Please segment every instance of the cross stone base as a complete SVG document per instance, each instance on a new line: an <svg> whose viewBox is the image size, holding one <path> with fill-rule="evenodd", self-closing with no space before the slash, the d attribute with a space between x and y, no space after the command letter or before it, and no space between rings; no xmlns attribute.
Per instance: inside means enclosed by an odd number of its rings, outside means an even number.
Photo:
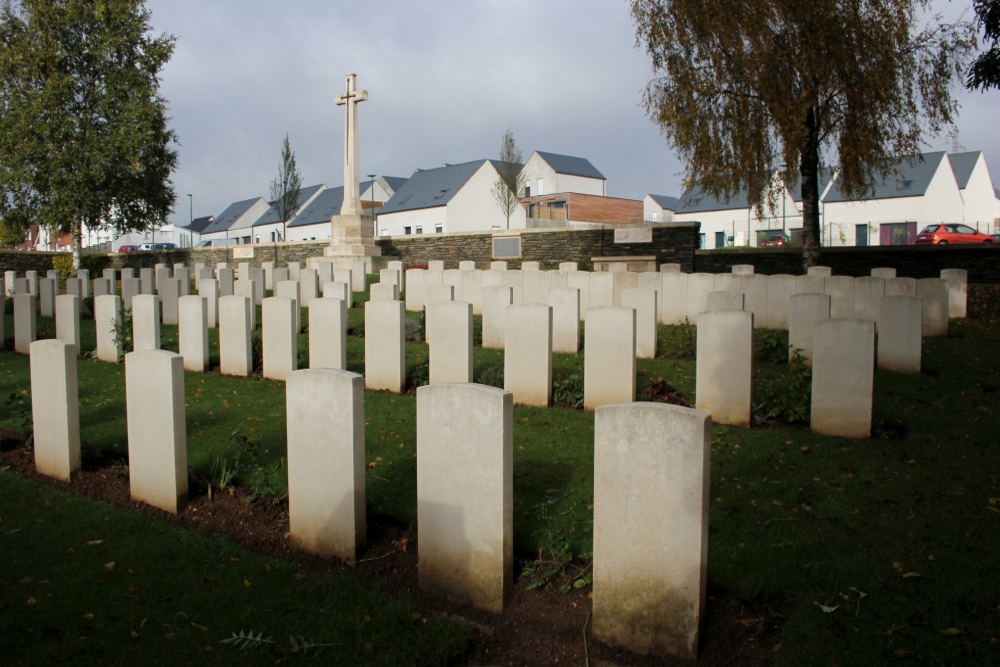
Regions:
<svg viewBox="0 0 1000 667"><path fill-rule="evenodd" d="M324 257L364 260L371 267L371 257L381 256L381 249L377 246L373 237L373 231L374 221L372 217L360 215L336 215L331 218L332 233L330 245L324 249Z"/></svg>

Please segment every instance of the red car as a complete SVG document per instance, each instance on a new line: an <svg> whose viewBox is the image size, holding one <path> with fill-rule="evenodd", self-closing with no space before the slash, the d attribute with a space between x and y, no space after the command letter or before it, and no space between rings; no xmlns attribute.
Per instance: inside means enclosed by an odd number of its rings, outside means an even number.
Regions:
<svg viewBox="0 0 1000 667"><path fill-rule="evenodd" d="M140 247L136 245L123 245L118 248L118 253L127 253L138 252L140 249Z"/></svg>
<svg viewBox="0 0 1000 667"><path fill-rule="evenodd" d="M927 225L916 237L916 244L938 244L936 245L979 243L993 243L995 239L964 224L948 223Z"/></svg>

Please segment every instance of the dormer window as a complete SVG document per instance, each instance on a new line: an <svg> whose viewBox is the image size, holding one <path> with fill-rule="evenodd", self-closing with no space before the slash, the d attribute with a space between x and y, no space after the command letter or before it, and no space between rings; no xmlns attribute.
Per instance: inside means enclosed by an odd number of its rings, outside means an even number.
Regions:
<svg viewBox="0 0 1000 667"><path fill-rule="evenodd" d="M913 179L903 180L898 182L897 189L900 190L908 190L912 188L913 183Z"/></svg>

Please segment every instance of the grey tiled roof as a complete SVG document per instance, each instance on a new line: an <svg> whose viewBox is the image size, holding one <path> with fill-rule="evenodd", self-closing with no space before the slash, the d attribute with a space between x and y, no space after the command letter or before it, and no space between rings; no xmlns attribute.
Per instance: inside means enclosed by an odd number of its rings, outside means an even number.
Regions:
<svg viewBox="0 0 1000 667"><path fill-rule="evenodd" d="M392 189L393 193L399 190L408 179L404 177L383 176L383 178L389 186Z"/></svg>
<svg viewBox="0 0 1000 667"><path fill-rule="evenodd" d="M859 198L848 198L839 188L839 179L835 180L827 196L824 200L825 203L861 200L886 199L919 196L924 195L931 180L945 157L945 152L934 152L902 158L897 162L895 177L891 176L881 183L875 184L871 187L866 196Z"/></svg>
<svg viewBox="0 0 1000 667"><path fill-rule="evenodd" d="M482 159L464 163L417 171L406 181L380 209L379 215L428 208L432 208L446 205L450 200L487 161Z"/></svg>
<svg viewBox="0 0 1000 667"><path fill-rule="evenodd" d="M671 196L651 194L649 196L662 208L667 210L676 211L680 205L680 198Z"/></svg>
<svg viewBox="0 0 1000 667"><path fill-rule="evenodd" d="M281 221L277 210L273 204L257 221L250 225L254 227L270 224L280 223ZM322 184L301 188L296 204L296 212L319 190L326 187Z"/></svg>
<svg viewBox="0 0 1000 667"><path fill-rule="evenodd" d="M291 220L286 226L295 227L316 224L329 223L332 216L338 214L343 204L344 186L325 189ZM363 192L374 183L370 180L359 183L359 192Z"/></svg>
<svg viewBox="0 0 1000 667"><path fill-rule="evenodd" d="M215 219L209 226L202 230L201 234L206 234L225 231L229 229L232 224L258 201L262 197L257 197L232 203L221 213Z"/></svg>
<svg viewBox="0 0 1000 667"><path fill-rule="evenodd" d="M562 174L579 176L606 180L604 176L585 158L576 157L540 151L536 151L539 156L557 173Z"/></svg>
<svg viewBox="0 0 1000 667"><path fill-rule="evenodd" d="M959 189L965 189L971 176L975 166L981 155L981 151L969 151L971 152L953 153L948 155Z"/></svg>
<svg viewBox="0 0 1000 667"><path fill-rule="evenodd" d="M206 228L216 219L212 216L205 216L194 219L186 228L195 233L203 233Z"/></svg>
<svg viewBox="0 0 1000 667"><path fill-rule="evenodd" d="M749 207L747 194L745 190L735 193L727 199L722 200L704 191L699 185L695 185L685 191L680 197L679 207L675 209L675 213L696 213L722 210L745 209Z"/></svg>

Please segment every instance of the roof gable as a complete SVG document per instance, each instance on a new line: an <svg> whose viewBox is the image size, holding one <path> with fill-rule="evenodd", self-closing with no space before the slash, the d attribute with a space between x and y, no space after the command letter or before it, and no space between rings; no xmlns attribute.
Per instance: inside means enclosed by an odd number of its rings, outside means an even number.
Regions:
<svg viewBox="0 0 1000 667"><path fill-rule="evenodd" d="M476 160L474 161L425 170L418 170L407 180L401 186L380 209L379 215L383 215L405 211L444 206L460 191L474 174L485 164L488 160Z"/></svg>
<svg viewBox="0 0 1000 667"><path fill-rule="evenodd" d="M535 151L556 173L560 174L571 175L606 180L604 176L592 165L588 159L583 158L558 154L540 151Z"/></svg>
<svg viewBox="0 0 1000 667"><path fill-rule="evenodd" d="M976 165L982 155L981 151L969 151L971 152L954 153L948 155L959 189L965 189L967 186Z"/></svg>

